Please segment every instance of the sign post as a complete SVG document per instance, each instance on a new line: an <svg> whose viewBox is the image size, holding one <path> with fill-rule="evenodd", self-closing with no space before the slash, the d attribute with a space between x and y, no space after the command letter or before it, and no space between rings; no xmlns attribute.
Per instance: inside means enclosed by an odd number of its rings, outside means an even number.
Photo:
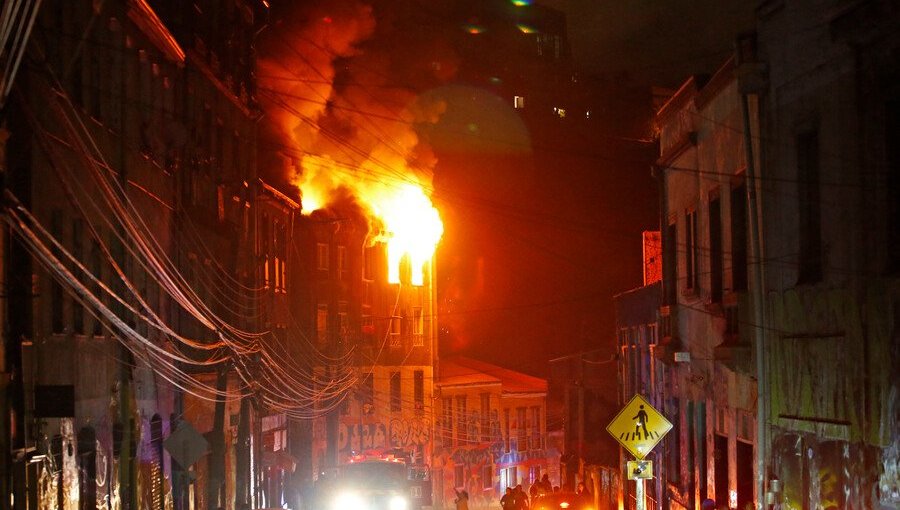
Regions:
<svg viewBox="0 0 900 510"><path fill-rule="evenodd" d="M607 431L628 451L638 460L627 462L628 479L634 479L636 483L636 496L637 510L645 510L644 479L653 479L652 468L652 462L643 460L674 426L642 396L636 394L617 415L607 427Z"/></svg>

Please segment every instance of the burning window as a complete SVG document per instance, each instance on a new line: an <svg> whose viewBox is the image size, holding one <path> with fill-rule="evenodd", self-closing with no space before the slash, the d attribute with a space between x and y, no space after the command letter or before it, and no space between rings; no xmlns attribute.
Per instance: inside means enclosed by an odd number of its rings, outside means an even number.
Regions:
<svg viewBox="0 0 900 510"><path fill-rule="evenodd" d="M520 96L516 95L515 97L514 95L514 108L519 109L523 109L524 107L524 96Z"/></svg>
<svg viewBox="0 0 900 510"><path fill-rule="evenodd" d="M317 243L317 269L321 271L327 271L329 268L329 246L325 243Z"/></svg>

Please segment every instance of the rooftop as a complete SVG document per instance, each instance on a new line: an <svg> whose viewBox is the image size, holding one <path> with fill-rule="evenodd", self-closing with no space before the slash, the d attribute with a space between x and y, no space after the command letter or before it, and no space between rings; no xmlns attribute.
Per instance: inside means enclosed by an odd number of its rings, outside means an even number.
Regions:
<svg viewBox="0 0 900 510"><path fill-rule="evenodd" d="M437 384L444 387L453 386L493 384L499 384L503 394L536 393L546 393L548 385L546 380L485 362L461 356L455 356L441 359L439 377Z"/></svg>

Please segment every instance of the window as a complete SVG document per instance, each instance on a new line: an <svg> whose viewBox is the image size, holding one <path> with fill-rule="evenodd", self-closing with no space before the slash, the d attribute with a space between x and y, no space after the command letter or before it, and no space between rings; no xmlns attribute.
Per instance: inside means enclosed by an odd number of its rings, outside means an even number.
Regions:
<svg viewBox="0 0 900 510"><path fill-rule="evenodd" d="M677 280L677 269L676 271L678 247L677 246L677 225L675 218L671 218L665 232L665 236L663 240L663 265L665 300L665 304L671 305L677 303Z"/></svg>
<svg viewBox="0 0 900 510"><path fill-rule="evenodd" d="M414 401L415 411L420 415L424 410L424 372L421 370L414 370Z"/></svg>
<svg viewBox="0 0 900 510"><path fill-rule="evenodd" d="M464 472L464 465L460 464L454 467L454 488L461 489L465 487Z"/></svg>
<svg viewBox="0 0 900 510"><path fill-rule="evenodd" d="M731 192L731 240L732 290L739 292L747 290L747 258L748 252L747 231L747 208L746 185L743 181L740 185L734 187Z"/></svg>
<svg viewBox="0 0 900 510"><path fill-rule="evenodd" d="M698 248L696 240L697 228L697 214L696 210L689 210L685 215L685 288L687 290L698 291L698 259L697 255Z"/></svg>
<svg viewBox="0 0 900 510"><path fill-rule="evenodd" d="M396 316L391 318L390 327L390 348L398 348L402 347L402 339L401 335L402 321L402 317Z"/></svg>
<svg viewBox="0 0 900 510"><path fill-rule="evenodd" d="M493 485L493 474L492 465L488 463L483 466L482 473L482 487L485 489L490 489Z"/></svg>
<svg viewBox="0 0 900 510"><path fill-rule="evenodd" d="M376 329L374 319L371 315L363 315L361 322L361 333L370 344L374 343Z"/></svg>
<svg viewBox="0 0 900 510"><path fill-rule="evenodd" d="M524 96L520 96L516 95L515 97L514 95L514 108L517 109L523 109L524 107Z"/></svg>
<svg viewBox="0 0 900 510"><path fill-rule="evenodd" d="M329 311L327 304L318 304L317 309L316 327L317 335L317 340L320 346L325 344L327 341L327 328Z"/></svg>
<svg viewBox="0 0 900 510"><path fill-rule="evenodd" d="M339 336L340 340L344 341L348 341L351 333L350 329L348 309L348 303L344 301L338 302L338 314Z"/></svg>
<svg viewBox="0 0 900 510"><path fill-rule="evenodd" d="M456 432L458 444L463 444L468 441L467 428L467 400L465 395L456 397L456 415L457 421L456 428Z"/></svg>
<svg viewBox="0 0 900 510"><path fill-rule="evenodd" d="M466 412L467 403L465 395L460 395L456 397L456 438L457 444L464 444L469 440L467 427Z"/></svg>
<svg viewBox="0 0 900 510"><path fill-rule="evenodd" d="M451 397L444 397L442 400L442 438L445 446L451 446L453 442L452 423L453 425L453 405Z"/></svg>
<svg viewBox="0 0 900 510"><path fill-rule="evenodd" d="M347 256L347 251L345 246L337 246L337 259L338 279L347 279L348 264L346 256Z"/></svg>
<svg viewBox="0 0 900 510"><path fill-rule="evenodd" d="M542 448L541 421L541 410L540 406L532 406L530 410L531 414L530 426L531 430L531 440L530 449L534 450L538 450Z"/></svg>
<svg viewBox="0 0 900 510"><path fill-rule="evenodd" d="M401 398L401 374L397 371L393 371L390 376L390 406L391 412L400 412L402 403Z"/></svg>
<svg viewBox="0 0 900 510"><path fill-rule="evenodd" d="M481 438L482 442L490 442L490 393L481 393L481 422L480 426L481 432Z"/></svg>
<svg viewBox="0 0 900 510"><path fill-rule="evenodd" d="M393 316L391 320L390 335L397 336L401 335L402 329L402 317L398 316Z"/></svg>
<svg viewBox="0 0 900 510"><path fill-rule="evenodd" d="M798 283L815 283L821 281L823 267L821 241L819 144L818 132L814 129L797 135L796 142L798 178L799 236L799 268Z"/></svg>
<svg viewBox="0 0 900 510"><path fill-rule="evenodd" d="M710 275L710 301L717 303L722 301L722 267L723 263L722 242L721 202L718 192L710 198L709 205L709 223Z"/></svg>
<svg viewBox="0 0 900 510"><path fill-rule="evenodd" d="M220 223L225 221L226 217L225 203L225 188L224 184L219 184L216 188L217 219Z"/></svg>
<svg viewBox="0 0 900 510"><path fill-rule="evenodd" d="M526 451L528 447L527 441L526 418L526 408L522 407L516 407L516 447L517 451Z"/></svg>
<svg viewBox="0 0 900 510"><path fill-rule="evenodd" d="M376 246L373 246L364 248L363 279L370 281L374 280L376 274L375 269L377 266L377 255Z"/></svg>
<svg viewBox="0 0 900 510"><path fill-rule="evenodd" d="M412 324L413 344L415 346L424 346L424 324L423 309L420 307L414 307L412 311L412 316L411 320Z"/></svg>
<svg viewBox="0 0 900 510"><path fill-rule="evenodd" d="M506 475L506 486L515 488L518 484L518 480L517 467L513 466L514 467L509 467L505 469Z"/></svg>
<svg viewBox="0 0 900 510"><path fill-rule="evenodd" d="M321 271L327 271L329 268L329 248L327 244L323 243L317 243L317 269Z"/></svg>

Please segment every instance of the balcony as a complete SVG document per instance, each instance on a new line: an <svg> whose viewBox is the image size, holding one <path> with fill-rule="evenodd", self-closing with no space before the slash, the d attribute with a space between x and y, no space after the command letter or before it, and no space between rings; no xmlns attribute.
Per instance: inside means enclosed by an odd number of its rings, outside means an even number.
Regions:
<svg viewBox="0 0 900 510"><path fill-rule="evenodd" d="M675 364L674 356L675 352L682 350L682 343L678 337L677 314L677 306L673 305L664 305L659 308L659 340L652 352L654 356L664 363L669 364Z"/></svg>

